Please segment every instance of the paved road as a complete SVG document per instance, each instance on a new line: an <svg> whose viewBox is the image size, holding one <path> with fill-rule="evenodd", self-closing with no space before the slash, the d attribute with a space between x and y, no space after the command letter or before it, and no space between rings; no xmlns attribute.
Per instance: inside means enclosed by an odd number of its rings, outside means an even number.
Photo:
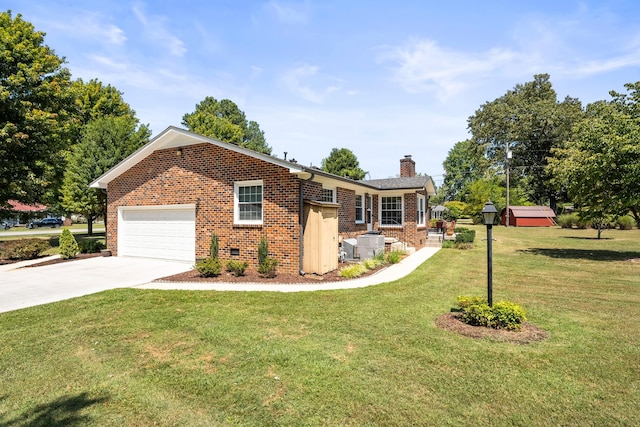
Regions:
<svg viewBox="0 0 640 427"><path fill-rule="evenodd" d="M4 271L0 270L0 312L4 312L81 296L121 287L130 287L147 283L159 278L187 271L192 268L190 263L152 259L127 257L96 257L70 262L30 268L21 268Z"/></svg>
<svg viewBox="0 0 640 427"><path fill-rule="evenodd" d="M4 231L0 231L0 239L4 236L27 236L31 235L54 234L59 234L62 232L62 228L38 228L36 229L29 229L17 231L10 231L11 229ZM74 234L85 234L89 231L85 228L79 228L75 229L69 229ZM98 227L94 226L93 231L95 233L104 232L105 230L103 226Z"/></svg>

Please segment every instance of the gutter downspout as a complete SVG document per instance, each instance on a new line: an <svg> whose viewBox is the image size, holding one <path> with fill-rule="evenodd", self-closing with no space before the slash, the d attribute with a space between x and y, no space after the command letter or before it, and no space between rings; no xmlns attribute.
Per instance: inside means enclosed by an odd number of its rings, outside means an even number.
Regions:
<svg viewBox="0 0 640 427"><path fill-rule="evenodd" d="M299 179L299 224L300 228L299 243L299 274L302 276L306 275L303 269L304 242L304 210L303 187L303 183L312 180L315 176L314 172L310 172L311 176L305 180Z"/></svg>

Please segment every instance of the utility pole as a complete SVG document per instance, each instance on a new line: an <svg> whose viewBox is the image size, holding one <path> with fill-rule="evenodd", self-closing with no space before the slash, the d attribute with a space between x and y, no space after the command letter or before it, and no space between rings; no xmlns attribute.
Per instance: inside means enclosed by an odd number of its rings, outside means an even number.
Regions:
<svg viewBox="0 0 640 427"><path fill-rule="evenodd" d="M505 212L506 216L505 227L509 227L510 217L509 204L510 206L509 184L510 186L509 179L510 169L509 162L512 157L512 152L509 147L510 144L507 140L506 145L506 160L505 164L506 172L506 207Z"/></svg>

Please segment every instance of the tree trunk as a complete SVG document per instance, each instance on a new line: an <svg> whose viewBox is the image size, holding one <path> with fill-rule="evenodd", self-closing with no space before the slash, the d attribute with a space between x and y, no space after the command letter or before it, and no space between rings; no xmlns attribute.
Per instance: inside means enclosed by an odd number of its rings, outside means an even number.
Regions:
<svg viewBox="0 0 640 427"><path fill-rule="evenodd" d="M597 228L597 239L601 239L602 225L599 221L598 223Z"/></svg>
<svg viewBox="0 0 640 427"><path fill-rule="evenodd" d="M90 214L87 216L88 224L87 222L88 232L88 236L93 236L93 216L94 215Z"/></svg>

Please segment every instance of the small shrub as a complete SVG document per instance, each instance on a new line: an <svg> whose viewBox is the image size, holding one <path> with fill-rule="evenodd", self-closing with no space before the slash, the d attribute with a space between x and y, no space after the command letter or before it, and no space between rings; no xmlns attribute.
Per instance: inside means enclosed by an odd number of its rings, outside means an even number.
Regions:
<svg viewBox="0 0 640 427"><path fill-rule="evenodd" d="M219 251L219 240L217 235L216 234L212 234L210 245L210 258L214 259L218 259Z"/></svg>
<svg viewBox="0 0 640 427"><path fill-rule="evenodd" d="M455 243L454 241L454 248L462 250L469 250L474 249L474 244L472 243L464 242L460 242L456 241Z"/></svg>
<svg viewBox="0 0 640 427"><path fill-rule="evenodd" d="M452 240L446 240L442 242L442 248L448 249L456 247L455 246L455 242Z"/></svg>
<svg viewBox="0 0 640 427"><path fill-rule="evenodd" d="M457 304L460 309L464 309L472 305L477 304L486 303L486 300L476 296L472 297L468 296L458 296L457 299Z"/></svg>
<svg viewBox="0 0 640 427"><path fill-rule="evenodd" d="M390 251L386 256L386 261L390 264L395 264L400 262L401 258L404 253L401 251Z"/></svg>
<svg viewBox="0 0 640 427"><path fill-rule="evenodd" d="M245 275L245 272L248 266L248 262L244 261L229 260L227 263L227 271L229 271L233 273L236 277L243 276Z"/></svg>
<svg viewBox="0 0 640 427"><path fill-rule="evenodd" d="M276 276L276 269L278 264L278 260L274 258L266 257L263 262L259 265L258 270L259 274L263 276L263 277L272 278Z"/></svg>
<svg viewBox="0 0 640 427"><path fill-rule="evenodd" d="M85 240L78 243L80 253L97 253L106 248L105 244L99 240Z"/></svg>
<svg viewBox="0 0 640 427"><path fill-rule="evenodd" d="M384 264L385 262L385 253L383 249L382 249L375 252L373 259L377 260L380 264Z"/></svg>
<svg viewBox="0 0 640 427"><path fill-rule="evenodd" d="M457 299L458 306L462 312L461 320L470 325L517 331L521 330L523 321L526 321L526 313L524 309L517 304L506 301L500 301L494 304L491 308L485 300L478 297L473 297L459 296Z"/></svg>
<svg viewBox="0 0 640 427"><path fill-rule="evenodd" d="M571 214L564 214L560 215L556 218L556 222L562 227L560 228L568 229L573 228L577 223L578 219L577 214L573 213Z"/></svg>
<svg viewBox="0 0 640 427"><path fill-rule="evenodd" d="M498 301L492 307L494 327L497 328L502 328L510 330L521 330L523 321L526 321L526 312L522 307L514 303L506 301Z"/></svg>
<svg viewBox="0 0 640 427"><path fill-rule="evenodd" d="M268 256L268 243L267 238L263 236L260 241L258 247L258 264L261 265L265 262Z"/></svg>
<svg viewBox="0 0 640 427"><path fill-rule="evenodd" d="M44 240L35 238L29 238L27 239L12 240L4 242L0 242L0 259L19 260L27 260L36 258L40 255L51 247L48 242Z"/></svg>
<svg viewBox="0 0 640 427"><path fill-rule="evenodd" d="M476 232L477 231L462 227L459 227L455 229L456 237L455 239L456 243L473 243L475 239Z"/></svg>
<svg viewBox="0 0 640 427"><path fill-rule="evenodd" d="M341 269L339 273L341 277L350 278L350 279L355 278L365 273L367 269L364 265L364 263L359 263L357 264L353 264L345 267Z"/></svg>
<svg viewBox="0 0 640 427"><path fill-rule="evenodd" d="M433 229L437 227L438 218L433 218L429 220L429 227Z"/></svg>
<svg viewBox="0 0 640 427"><path fill-rule="evenodd" d="M214 259L210 257L196 263L195 268L200 274L203 277L216 277L220 275L222 270L222 265L219 259Z"/></svg>
<svg viewBox="0 0 640 427"><path fill-rule="evenodd" d="M72 233L68 229L64 229L60 235L59 244L59 254L62 259L70 259L75 258L79 251L79 247L77 242L75 238Z"/></svg>
<svg viewBox="0 0 640 427"><path fill-rule="evenodd" d="M616 222L619 229L622 230L629 230L633 229L635 223L634 218L628 215L624 215L626 216L619 217Z"/></svg>
<svg viewBox="0 0 640 427"><path fill-rule="evenodd" d="M590 225L589 221L582 219L578 216L577 215L575 226L579 229L585 229L589 228L589 224Z"/></svg>

